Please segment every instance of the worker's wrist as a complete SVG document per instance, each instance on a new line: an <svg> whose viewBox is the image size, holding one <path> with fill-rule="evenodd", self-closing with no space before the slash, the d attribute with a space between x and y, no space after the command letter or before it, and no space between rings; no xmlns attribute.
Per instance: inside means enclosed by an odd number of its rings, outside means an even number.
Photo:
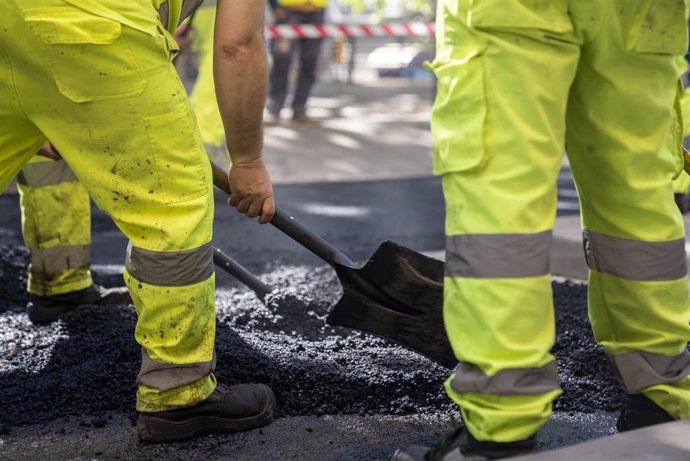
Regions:
<svg viewBox="0 0 690 461"><path fill-rule="evenodd" d="M260 167L264 166L263 160L261 156L257 157L251 158L243 158L238 160L232 159L232 168L253 168Z"/></svg>

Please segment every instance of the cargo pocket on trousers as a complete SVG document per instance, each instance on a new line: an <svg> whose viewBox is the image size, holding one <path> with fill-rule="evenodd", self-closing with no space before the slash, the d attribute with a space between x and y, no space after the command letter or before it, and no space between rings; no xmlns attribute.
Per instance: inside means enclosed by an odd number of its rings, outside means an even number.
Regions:
<svg viewBox="0 0 690 461"><path fill-rule="evenodd" d="M79 103L100 100L118 99L142 94L147 82L141 76L133 56L122 34L122 25L117 21L94 15L75 7L65 5L57 7L30 9L23 11L26 23L35 36L45 45L44 51L48 67L60 92L72 101Z"/></svg>
<svg viewBox="0 0 690 461"><path fill-rule="evenodd" d="M687 5L687 0L641 0L638 10L627 34L626 46L628 50L644 53L684 55L687 51L688 43L686 15Z"/></svg>
<svg viewBox="0 0 690 461"><path fill-rule="evenodd" d="M486 96L486 85L483 67L480 57L486 48L486 44L470 43L438 50L437 59L426 67L434 73L437 79L437 94L432 108L431 125L434 147L434 174L441 174L468 170L482 166L486 160L488 102Z"/></svg>
<svg viewBox="0 0 690 461"><path fill-rule="evenodd" d="M155 193L160 195L153 198L162 203L175 203L193 199L205 194L208 188L206 173L206 162L208 162L195 127L192 115L186 106L173 112L165 114L148 117L144 119L151 151L157 167L160 187Z"/></svg>
<svg viewBox="0 0 690 461"><path fill-rule="evenodd" d="M526 29L534 29L560 33L567 33L574 30L568 13L566 0L473 0L469 8L469 26L480 29L503 28Z"/></svg>

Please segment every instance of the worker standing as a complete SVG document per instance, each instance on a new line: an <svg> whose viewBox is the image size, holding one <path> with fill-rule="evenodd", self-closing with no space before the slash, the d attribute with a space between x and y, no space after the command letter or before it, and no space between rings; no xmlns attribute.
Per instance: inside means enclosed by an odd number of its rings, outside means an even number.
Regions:
<svg viewBox="0 0 690 461"><path fill-rule="evenodd" d="M22 235L26 245L30 251L30 264L27 288L29 294L28 317L34 323L47 323L57 320L59 316L82 305L107 304L127 304L132 302L126 287L106 288L94 285L91 274L90 233L90 201L86 190L60 155L46 142L18 175L17 185L20 196Z"/></svg>
<svg viewBox="0 0 690 461"><path fill-rule="evenodd" d="M297 80L292 99L292 122L299 125L319 125L318 121L307 115L307 102L316 79L317 64L323 38L300 38L296 39L280 38L273 38L270 43L270 49L273 60L270 72L270 80L266 119L265 123L270 126L278 125L280 118L280 114L288 96L289 76L290 66L295 55L299 55L299 67L297 73ZM276 0L276 5L273 11L276 24L324 24L327 0Z"/></svg>
<svg viewBox="0 0 690 461"><path fill-rule="evenodd" d="M550 353L555 334L549 258L557 201L556 181L565 146L580 198L585 253L589 268L588 305L592 328L627 396L617 427L620 431L690 417L690 355L686 349L690 335L690 310L683 219L673 199L672 179L682 170L679 70L675 60L687 50L687 2L630 0L440 0L437 12L437 54L432 66L439 83L431 121L435 150L434 172L441 175L446 205L446 260L444 296L444 317L448 336L459 363L445 384L448 395L459 405L464 424L431 449L414 445L396 451L393 460L426 460L495 459L535 450L537 432L551 415L553 399L561 393L555 359Z"/></svg>
<svg viewBox="0 0 690 461"><path fill-rule="evenodd" d="M124 277L138 314L134 337L142 348L142 364L137 380L138 436L145 442L169 442L215 432L232 432L257 427L273 420L275 399L269 387L259 384L223 386L214 378L215 306L211 237L213 214L211 171L186 94L169 59L177 48L172 34L181 16L181 1L169 0L164 28L157 13L162 1L122 2L118 0L7 0L0 3L0 119L4 120L0 136L0 191L13 178L48 138L96 203L129 238ZM262 160L262 107L265 99L267 68L263 44L263 0L219 0L215 36L215 71L226 76L216 88L233 164L229 176L232 192L231 204L241 212L267 223L274 213L271 182Z"/></svg>

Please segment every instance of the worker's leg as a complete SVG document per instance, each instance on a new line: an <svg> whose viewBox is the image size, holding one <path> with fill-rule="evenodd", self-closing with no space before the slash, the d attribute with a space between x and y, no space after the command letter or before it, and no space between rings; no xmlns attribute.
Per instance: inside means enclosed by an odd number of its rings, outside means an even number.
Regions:
<svg viewBox="0 0 690 461"><path fill-rule="evenodd" d="M23 169L17 178L22 216L22 232L25 243L31 251L31 261L28 280L29 301L27 308L29 319L35 323L47 323L57 320L59 316L82 305L109 304L130 304L131 299L125 287L106 288L93 285L91 276L90 237L90 204L88 194L64 160L55 161L36 155Z"/></svg>
<svg viewBox="0 0 690 461"><path fill-rule="evenodd" d="M678 69L674 62L674 54L682 54L686 48L687 27L683 2L652 2L620 0L609 5L611 20L604 22L597 36L585 46L577 78L573 85L568 107L568 154L580 195L585 247L589 269L589 315L597 341L603 346L627 393L643 393L676 419L690 417L690 356L686 349L690 334L690 309L683 220L673 200L672 178L682 169L680 150L682 131L679 100Z"/></svg>
<svg viewBox="0 0 690 461"><path fill-rule="evenodd" d="M299 71L294 95L292 103L293 113L293 117L298 117L306 114L306 105L313 86L316 80L317 67L321 45L323 40L319 38L311 38L298 40L299 48ZM324 20L324 11L305 14L301 14L301 18L300 22L303 24L322 24Z"/></svg>
<svg viewBox="0 0 690 461"><path fill-rule="evenodd" d="M690 212L690 176L686 171L681 171L679 175L675 178L673 183L674 197L677 205L683 214ZM690 140L688 137L690 136L690 92L686 86L682 93L680 100L681 108L680 112L683 129L683 145L687 147ZM684 57L679 56L678 63L680 73L686 73L688 65ZM685 79L681 77L681 82ZM673 142L673 137L670 141Z"/></svg>
<svg viewBox="0 0 690 461"><path fill-rule="evenodd" d="M199 69L198 76L190 96L190 101L195 113L202 140L209 157L214 161L224 166L229 165L229 157L226 146L224 129L216 97L213 75L213 35L215 19L215 7L202 7L195 13L192 24L195 33L194 46L199 56Z"/></svg>
<svg viewBox="0 0 690 461"><path fill-rule="evenodd" d="M267 111L273 116L278 117L285 103L287 97L289 80L289 72L292 59L295 52L296 45L294 40L282 38L271 39L270 45L270 49L272 57L272 63L269 75L269 86L267 102Z"/></svg>
<svg viewBox="0 0 690 461"><path fill-rule="evenodd" d="M550 352L555 336L549 257L557 201L556 180L562 161L567 93L576 68L579 46L565 10L548 2L533 2L533 7L511 2L503 7L483 7L482 3L465 0L440 3L437 57L433 64L438 81L438 92L431 116L435 150L434 172L442 174L446 208L446 276L444 286L444 319L451 344L460 364L445 385L450 396L461 408L463 419L472 436L480 441L511 442L531 437L551 415L551 402L560 392L555 360Z"/></svg>
<svg viewBox="0 0 690 461"><path fill-rule="evenodd" d="M215 328L213 267L210 243L213 208L210 171L184 89L168 59L171 36L160 34L149 35L113 21L56 1L47 8L25 10L13 33L17 38L11 45L17 49L21 66L15 78L18 93L25 111L59 151L101 209L108 213L131 241L126 262L125 279L139 314L134 336L142 347L142 367L139 375L138 410L148 412L194 405L204 400L214 391L213 354Z"/></svg>
<svg viewBox="0 0 690 461"><path fill-rule="evenodd" d="M31 263L28 281L28 291L32 294L42 296L58 295L85 289L92 285L90 266L90 210L88 194L64 160L55 161L36 156L24 167L18 178L18 185L22 215L22 235L27 246L31 251Z"/></svg>
<svg viewBox="0 0 690 461"><path fill-rule="evenodd" d="M29 161L45 141L44 136L26 116L23 111L16 96L13 81L14 70L11 65L7 54L3 49L3 41L9 40L9 35L0 28L0 118L3 122L3 127L0 131L0 194L4 191L8 184L19 172L24 164Z"/></svg>
<svg viewBox="0 0 690 461"><path fill-rule="evenodd" d="M690 211L690 177L686 172L681 172L673 181L674 200L679 209L682 213L686 213Z"/></svg>

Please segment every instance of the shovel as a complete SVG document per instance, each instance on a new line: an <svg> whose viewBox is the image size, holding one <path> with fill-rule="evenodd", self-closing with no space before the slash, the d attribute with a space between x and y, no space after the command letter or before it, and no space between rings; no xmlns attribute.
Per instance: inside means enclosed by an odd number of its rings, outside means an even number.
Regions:
<svg viewBox="0 0 690 461"><path fill-rule="evenodd" d="M230 274L242 283L254 291L254 292L260 301L264 302L266 296L272 292L272 288L261 281L244 267L236 261L216 247L213 247L213 260L216 265Z"/></svg>
<svg viewBox="0 0 690 461"><path fill-rule="evenodd" d="M293 218L277 207L276 212L270 223L333 267L342 285L343 295L327 316L326 322L330 325L352 328L377 335L423 355L448 368L456 367L457 362L446 335L442 312L444 266L443 262L423 255L390 241L381 244L366 264L359 268L343 253L325 240L300 224ZM227 193L231 194L227 172L212 162L213 180L215 186Z"/></svg>

